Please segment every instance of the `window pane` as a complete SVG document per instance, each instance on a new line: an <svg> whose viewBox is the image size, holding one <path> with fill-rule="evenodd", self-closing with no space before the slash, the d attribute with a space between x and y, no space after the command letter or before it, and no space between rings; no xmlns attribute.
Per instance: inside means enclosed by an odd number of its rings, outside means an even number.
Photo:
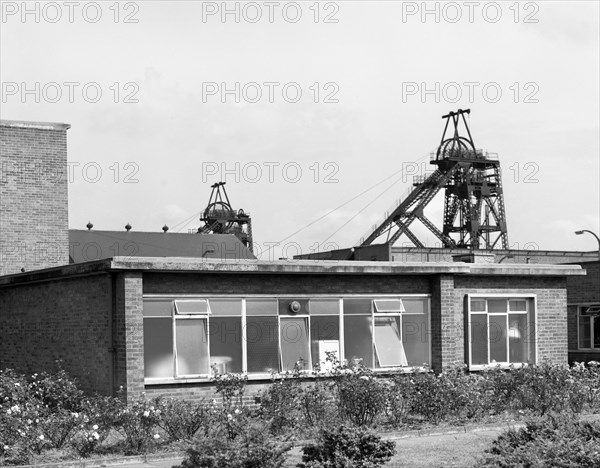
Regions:
<svg viewBox="0 0 600 468"><path fill-rule="evenodd" d="M411 314L402 316L402 340L406 356L407 362L409 366L416 366L429 365L430 335L430 331L428 328L428 314Z"/></svg>
<svg viewBox="0 0 600 468"><path fill-rule="evenodd" d="M344 316L344 338L345 354L344 358L348 360L357 359L362 359L362 364L367 367L372 367L373 363L372 329L371 316L359 315Z"/></svg>
<svg viewBox="0 0 600 468"><path fill-rule="evenodd" d="M296 363L302 360L301 368L307 369L311 368L308 339L308 318L298 318L287 317L281 318L280 331L281 354L282 362L282 371L293 370Z"/></svg>
<svg viewBox="0 0 600 468"><path fill-rule="evenodd" d="M515 312L520 311L524 312L527 310L526 303L528 302L525 299L521 300L510 300L509 303L509 310Z"/></svg>
<svg viewBox="0 0 600 468"><path fill-rule="evenodd" d="M281 299L278 301L279 305L279 315L288 315L292 316L299 315L308 315L309 313L308 305L309 301L306 299L297 299L290 298L286 299Z"/></svg>
<svg viewBox="0 0 600 468"><path fill-rule="evenodd" d="M474 312L485 312L486 310L486 303L485 299L471 299L471 311Z"/></svg>
<svg viewBox="0 0 600 468"><path fill-rule="evenodd" d="M517 363L526 362L529 360L528 351L528 340L527 319L527 315L523 314L509 314L509 361L512 363Z"/></svg>
<svg viewBox="0 0 600 468"><path fill-rule="evenodd" d="M246 326L247 362L248 372L270 372L279 370L278 339L278 321L277 317L247 317Z"/></svg>
<svg viewBox="0 0 600 468"><path fill-rule="evenodd" d="M471 352L472 364L489 364L488 355L488 335L487 314L473 314L471 317Z"/></svg>
<svg viewBox="0 0 600 468"><path fill-rule="evenodd" d="M210 349L210 365L215 364L218 371L223 374L229 372L242 372L242 331L241 318L237 317L211 317L209 325ZM211 302L211 311L212 309L212 300Z"/></svg>
<svg viewBox="0 0 600 468"><path fill-rule="evenodd" d="M407 366L407 361L406 356L402 345L400 331L400 317L375 317L375 323L374 340L376 356L376 362L378 367L401 366Z"/></svg>
<svg viewBox="0 0 600 468"><path fill-rule="evenodd" d="M321 369L331 369L331 363L326 362L327 352L335 352L336 359L341 360L339 338L339 316L317 316L311 315L311 349L313 365L320 363ZM311 312L313 311L311 301Z"/></svg>
<svg viewBox="0 0 600 468"><path fill-rule="evenodd" d="M402 312L403 310L402 302L398 299L374 299L375 312Z"/></svg>
<svg viewBox="0 0 600 468"><path fill-rule="evenodd" d="M310 302L310 314L314 316L315 315L339 315L339 299L311 299Z"/></svg>
<svg viewBox="0 0 600 468"><path fill-rule="evenodd" d="M144 319L143 323L144 343L144 373L145 377L173 377L174 373L172 326L172 318L161 318L157 319Z"/></svg>
<svg viewBox="0 0 600 468"><path fill-rule="evenodd" d="M371 315L371 299L343 299L343 312L345 315L364 314Z"/></svg>
<svg viewBox="0 0 600 468"><path fill-rule="evenodd" d="M600 348L600 317L596 316L592 318L592 319L594 334L594 348Z"/></svg>
<svg viewBox="0 0 600 468"><path fill-rule="evenodd" d="M143 300L143 316L146 317L170 317L172 314L172 300L155 301Z"/></svg>
<svg viewBox="0 0 600 468"><path fill-rule="evenodd" d="M208 300L176 300L175 303L176 309L178 314L208 314Z"/></svg>
<svg viewBox="0 0 600 468"><path fill-rule="evenodd" d="M178 371L178 375L186 375L209 374L208 345L206 323L206 319L194 319L190 320L176 320L176 340Z"/></svg>
<svg viewBox="0 0 600 468"><path fill-rule="evenodd" d="M231 316L241 316L242 310L242 299L210 299L209 301L211 313L212 315Z"/></svg>
<svg viewBox="0 0 600 468"><path fill-rule="evenodd" d="M507 349L507 317L503 315L499 316L489 315L489 329L490 351L490 362L496 361L497 362L508 362Z"/></svg>
<svg viewBox="0 0 600 468"><path fill-rule="evenodd" d="M428 298L403 298L402 300L405 310L405 314L424 314L428 313Z"/></svg>
<svg viewBox="0 0 600 468"><path fill-rule="evenodd" d="M278 311L278 304L276 299L246 299L246 314L252 316L277 315Z"/></svg>
<svg viewBox="0 0 600 468"><path fill-rule="evenodd" d="M507 312L507 300L505 299L489 299L487 300L488 312L492 313L495 312Z"/></svg>
<svg viewBox="0 0 600 468"><path fill-rule="evenodd" d="M587 316L579 316L579 348L591 348L591 317Z"/></svg>

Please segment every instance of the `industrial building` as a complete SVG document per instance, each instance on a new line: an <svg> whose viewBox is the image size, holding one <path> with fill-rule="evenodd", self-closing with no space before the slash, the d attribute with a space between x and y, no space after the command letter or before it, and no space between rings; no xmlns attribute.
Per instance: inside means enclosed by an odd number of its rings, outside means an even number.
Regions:
<svg viewBox="0 0 600 468"><path fill-rule="evenodd" d="M544 359L567 363L572 329L567 334L567 307L578 315L579 343L596 343L596 324L593 306L598 296L575 293L587 273L579 264L533 263L518 264L495 260L489 249L467 248L477 237L502 247L506 231L503 218L488 213L480 231L462 231L448 222L448 239L456 232L462 237L453 247L467 249L455 259L403 261L393 258L394 247L380 247L389 252L387 260L358 257L359 249L349 249L343 258L267 261L256 260L250 249L252 232L247 213L231 211L229 201L217 193L222 188L216 183L204 218L206 225L195 234L153 233L82 230L69 230L66 177L40 177L40 173L67 174L67 124L1 121L2 179L0 206L0 367L29 373L52 367L56 359L88 390L112 395L122 385L130 398L143 392L194 397L210 390L212 372L247 372L252 389L269 383L271 373L292 369L297 363L307 369L319 364L326 371L328 353L373 368L376 372L411 371L426 365L438 371L452 364L464 363L474 372L490 364L519 365ZM495 174L497 165L479 161L483 168ZM489 206L498 206L498 196L490 193Z"/></svg>

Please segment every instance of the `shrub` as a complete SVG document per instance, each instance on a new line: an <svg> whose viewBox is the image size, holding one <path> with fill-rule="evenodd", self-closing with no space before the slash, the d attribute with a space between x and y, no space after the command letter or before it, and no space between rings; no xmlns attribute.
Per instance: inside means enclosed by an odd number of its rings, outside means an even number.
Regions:
<svg viewBox="0 0 600 468"><path fill-rule="evenodd" d="M185 440L193 438L196 433L203 428L203 433L207 435L212 422L214 422L214 417L208 404L204 402L194 402L185 400L173 399L166 399L159 397L154 402L157 417L156 424L168 435L171 440Z"/></svg>
<svg viewBox="0 0 600 468"><path fill-rule="evenodd" d="M550 414L541 419L527 422L526 427L517 430L511 429L497 438L486 453L479 466L485 467L540 466L575 467L590 468L600 466L600 452L598 444L600 437L600 422L584 422L575 420L569 415L554 415Z"/></svg>
<svg viewBox="0 0 600 468"><path fill-rule="evenodd" d="M243 397L247 383L248 375L236 374L233 373L219 374L215 365L212 366L214 374L213 380L215 384L215 389L216 393L221 395L224 410L230 413L235 407L239 408L243 408Z"/></svg>
<svg viewBox="0 0 600 468"><path fill-rule="evenodd" d="M115 427L125 438L125 453L142 453L147 452L150 447L158 441L161 437L157 430L159 413L155 406L143 394L129 404L125 404L122 399L116 400L117 408L115 415Z"/></svg>
<svg viewBox="0 0 600 468"><path fill-rule="evenodd" d="M282 374L272 373L271 379L273 383L260 393L260 412L263 418L269 421L269 428L272 434L280 434L285 431L293 429L299 424L301 413L300 405L302 388L298 366L293 373L288 371Z"/></svg>
<svg viewBox="0 0 600 468"><path fill-rule="evenodd" d="M283 466L286 452L291 448L291 444L277 440L269 436L268 432L265 427L257 423L251 424L247 423L235 438L203 437L193 447L188 449L180 467L185 468L220 468L224 467L235 468L279 468Z"/></svg>
<svg viewBox="0 0 600 468"><path fill-rule="evenodd" d="M384 411L386 400L386 390L385 385L380 379L376 378L371 370L360 365L356 366L348 365L337 365L333 372L335 395L341 417L349 421L358 426L372 425L376 416Z"/></svg>
<svg viewBox="0 0 600 468"><path fill-rule="evenodd" d="M585 402L585 394L581 386L574 378L574 374L568 366L556 364L545 361L540 364L528 366L521 369L517 376L519 380L516 386L516 392L517 404L521 409L528 410L534 414L543 415L551 411L563 411L567 410L577 412L581 411Z"/></svg>
<svg viewBox="0 0 600 468"><path fill-rule="evenodd" d="M302 449L302 463L296 465L301 468L372 468L383 465L391 459L395 452L395 445L393 441L382 441L381 438L372 433L360 428L348 427L343 425L333 430L322 430L319 443L306 445Z"/></svg>

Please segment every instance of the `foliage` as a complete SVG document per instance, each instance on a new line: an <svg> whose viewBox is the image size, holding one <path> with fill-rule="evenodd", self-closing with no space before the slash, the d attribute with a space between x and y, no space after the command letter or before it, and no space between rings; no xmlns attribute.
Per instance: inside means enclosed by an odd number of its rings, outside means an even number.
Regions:
<svg viewBox="0 0 600 468"><path fill-rule="evenodd" d="M202 432L207 436L211 426L215 419L212 407L203 401L197 402L170 398L169 400L158 396L154 402L157 417L156 424L168 435L171 440L185 440L192 439L198 431L202 429Z"/></svg>
<svg viewBox="0 0 600 468"><path fill-rule="evenodd" d="M127 405L123 399L116 399L115 428L122 433L125 439L126 449L126 453L143 453L147 452L149 448L161 438L157 428L161 410L156 408L152 402L142 393L142 395Z"/></svg>
<svg viewBox="0 0 600 468"><path fill-rule="evenodd" d="M337 363L332 374L335 391L334 393L341 417L358 426L372 425L377 415L384 411L386 402L386 385L382 380L375 377L373 371L361 365L341 364Z"/></svg>
<svg viewBox="0 0 600 468"><path fill-rule="evenodd" d="M342 425L332 430L322 430L318 444L310 444L303 447L302 463L296 465L301 468L372 468L383 465L391 459L395 452L395 445L393 441L382 441L380 437L364 429L346 426Z"/></svg>
<svg viewBox="0 0 600 468"><path fill-rule="evenodd" d="M275 439L269 435L267 429L263 425L255 423L240 426L240 431L234 438L202 437L195 445L186 451L186 455L180 467L189 468L278 468L283 466L286 452L290 450L291 444Z"/></svg>
<svg viewBox="0 0 600 468"><path fill-rule="evenodd" d="M592 468L600 466L600 422L585 422L574 420L571 415L562 415L550 414L543 418L527 422L526 427L517 430L511 429L500 436L493 443L492 447L486 451L486 456L481 462L480 466L484 467L543 466Z"/></svg>

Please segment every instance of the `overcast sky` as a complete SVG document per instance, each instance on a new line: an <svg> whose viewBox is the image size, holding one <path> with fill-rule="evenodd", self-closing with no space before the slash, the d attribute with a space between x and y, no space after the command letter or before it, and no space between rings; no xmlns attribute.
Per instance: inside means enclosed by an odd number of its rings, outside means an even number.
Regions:
<svg viewBox="0 0 600 468"><path fill-rule="evenodd" d="M213 183L224 179L233 208L250 212L259 253L271 242L298 243L304 253L327 240L341 247L355 245L361 237L411 185L413 175L431 170L427 155L438 146L443 128L442 114L461 108L471 108L469 121L476 146L499 154L503 172L509 239L512 248L592 250L598 247L593 236L574 236L575 229L599 230L599 2L394 2L390 1L264 2L141 1L133 2L25 2L2 1L1 45L2 119L63 122L73 125L68 133L70 227L84 229L89 220L96 228L121 230L129 222L135 230L159 231L164 224L182 232L197 227ZM444 200L439 197L427 208L428 217L440 226ZM437 239L423 229L415 229L429 246L437 246ZM274 255L296 255L295 243L275 250Z"/></svg>

